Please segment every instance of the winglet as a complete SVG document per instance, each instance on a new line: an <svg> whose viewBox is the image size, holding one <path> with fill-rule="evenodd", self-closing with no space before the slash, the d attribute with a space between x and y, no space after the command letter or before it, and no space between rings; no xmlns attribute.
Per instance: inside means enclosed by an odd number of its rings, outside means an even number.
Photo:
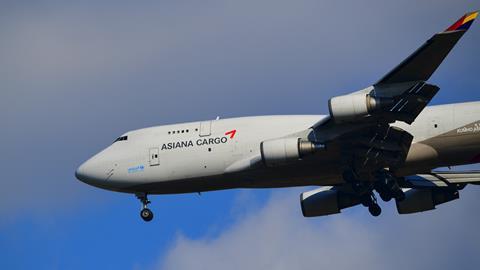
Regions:
<svg viewBox="0 0 480 270"><path fill-rule="evenodd" d="M460 30L467 31L477 16L479 12L480 11L476 11L465 14L464 16L463 16L456 22L443 32L458 31Z"/></svg>

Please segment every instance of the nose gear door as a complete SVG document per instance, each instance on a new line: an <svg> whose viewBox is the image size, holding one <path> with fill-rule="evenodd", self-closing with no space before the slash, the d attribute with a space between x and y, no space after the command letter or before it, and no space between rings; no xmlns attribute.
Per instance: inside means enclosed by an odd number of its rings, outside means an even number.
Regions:
<svg viewBox="0 0 480 270"><path fill-rule="evenodd" d="M158 166L159 164L159 149L158 147L154 147L149 149L149 158L150 166Z"/></svg>

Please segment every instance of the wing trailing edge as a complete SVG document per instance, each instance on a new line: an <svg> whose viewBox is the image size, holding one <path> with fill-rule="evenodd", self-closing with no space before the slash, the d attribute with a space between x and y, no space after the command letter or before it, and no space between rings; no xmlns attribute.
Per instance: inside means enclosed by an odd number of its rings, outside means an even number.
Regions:
<svg viewBox="0 0 480 270"><path fill-rule="evenodd" d="M433 172L426 174L421 174L404 177L408 186L414 188L420 188L443 187L448 187L452 185L480 184L480 171L467 171L461 172L450 171L446 172Z"/></svg>

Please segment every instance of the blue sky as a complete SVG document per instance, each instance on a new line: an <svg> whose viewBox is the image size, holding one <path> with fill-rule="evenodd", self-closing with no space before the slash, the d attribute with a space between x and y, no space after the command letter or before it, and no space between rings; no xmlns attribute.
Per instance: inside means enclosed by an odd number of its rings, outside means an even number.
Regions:
<svg viewBox="0 0 480 270"><path fill-rule="evenodd" d="M0 269L76 269L95 268L118 269L233 269L336 267L340 269L355 267L380 269L413 267L477 269L480 261L476 255L480 249L479 218L476 214L480 191L475 185L461 192L462 199L421 215L397 216L394 205L384 205L384 214L375 220L361 207L349 209L342 215L316 219L303 219L297 195L307 188L272 190L234 190L197 194L152 196L155 221L146 225L138 216L140 204L133 195L108 192L88 186L74 179L74 170L83 161L109 144L123 132L146 126L223 117L275 114L321 114L327 112L327 100L332 96L361 89L376 81L436 32L444 29L466 12L480 8L471 1L338 1L211 1L87 1L72 3L64 1L1 2L0 7L0 81L3 89L0 101L0 122L3 132L0 144L0 168L3 173L0 192ZM432 104L480 100L478 73L480 29L477 21L429 81L442 87Z"/></svg>

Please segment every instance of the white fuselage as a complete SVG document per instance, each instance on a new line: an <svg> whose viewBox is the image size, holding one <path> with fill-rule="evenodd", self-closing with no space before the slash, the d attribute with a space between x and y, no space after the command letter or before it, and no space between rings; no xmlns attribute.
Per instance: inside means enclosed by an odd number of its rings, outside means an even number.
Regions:
<svg viewBox="0 0 480 270"><path fill-rule="evenodd" d="M285 137L294 135L305 139L312 131L311 127L329 117L322 115L295 115L293 116L264 116L236 118L177 124L153 127L131 131L121 136L125 139L117 141L81 165L76 173L81 180L94 186L117 191L135 193L142 192L154 194L196 192L241 187L277 187L311 185L329 185L342 183L341 171L337 154L326 151L285 166L270 168L263 166L260 157L260 143L266 140ZM414 136L413 144L407 158L405 172L420 172L441 166L465 164L474 162L480 152L480 102L466 103L427 107L418 117L412 125L401 123L394 123Z"/></svg>

